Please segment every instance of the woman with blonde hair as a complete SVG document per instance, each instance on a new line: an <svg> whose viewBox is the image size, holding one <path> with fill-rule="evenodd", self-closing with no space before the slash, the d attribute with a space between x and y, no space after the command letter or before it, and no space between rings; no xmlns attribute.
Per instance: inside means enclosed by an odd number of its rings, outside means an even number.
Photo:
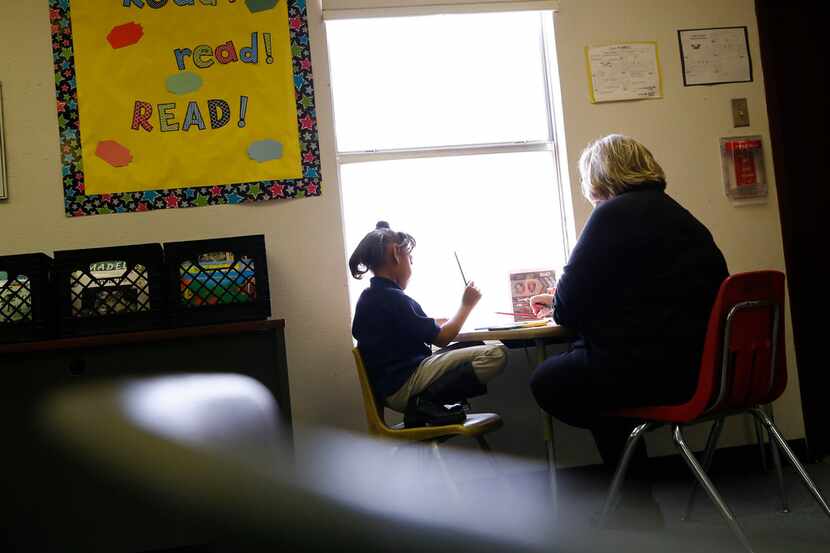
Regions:
<svg viewBox="0 0 830 553"><path fill-rule="evenodd" d="M532 304L552 306L554 321L577 332L580 338L568 352L549 358L534 370L530 384L538 404L554 417L572 425L591 429L604 463L612 471L635 422L601 417L602 412L619 407L682 403L691 397L695 388L709 314L721 282L728 276L726 263L707 228L666 193L666 175L649 150L634 139L614 133L589 144L582 153L579 164L583 194L594 207L553 294L533 297ZM646 457L644 448L637 453L641 469ZM637 478L636 461L629 476Z"/></svg>

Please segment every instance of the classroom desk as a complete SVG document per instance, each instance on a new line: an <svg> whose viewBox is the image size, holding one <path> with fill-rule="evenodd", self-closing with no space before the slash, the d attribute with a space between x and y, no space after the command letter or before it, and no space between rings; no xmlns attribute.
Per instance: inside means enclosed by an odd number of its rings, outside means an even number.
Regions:
<svg viewBox="0 0 830 553"><path fill-rule="evenodd" d="M515 329L463 331L457 335L456 341L460 342L475 341L499 341L509 348L535 347L537 366L547 358L545 349L548 344L562 344L572 342L577 336L570 330L552 322L546 326ZM555 472L556 462L553 434L552 417L542 410L543 427L550 487L551 491L551 502L555 514L557 505L556 498L556 476Z"/></svg>

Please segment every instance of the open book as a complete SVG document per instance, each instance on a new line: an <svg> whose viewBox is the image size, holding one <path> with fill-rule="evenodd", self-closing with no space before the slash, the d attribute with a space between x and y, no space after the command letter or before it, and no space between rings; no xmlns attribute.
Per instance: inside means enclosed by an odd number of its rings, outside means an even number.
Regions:
<svg viewBox="0 0 830 553"><path fill-rule="evenodd" d="M556 285L556 272L552 269L546 270L524 271L510 272L510 279L511 293L514 321L519 322L537 318L530 305L530 298L536 295L546 293Z"/></svg>

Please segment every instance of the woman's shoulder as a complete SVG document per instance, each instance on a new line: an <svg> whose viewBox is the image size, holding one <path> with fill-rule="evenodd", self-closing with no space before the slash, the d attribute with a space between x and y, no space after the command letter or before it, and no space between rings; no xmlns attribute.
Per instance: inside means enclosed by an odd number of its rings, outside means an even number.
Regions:
<svg viewBox="0 0 830 553"><path fill-rule="evenodd" d="M608 225L615 226L635 215L637 210L633 207L643 200L638 193L624 193L602 202L596 205L592 211L586 224L593 226L603 226Z"/></svg>

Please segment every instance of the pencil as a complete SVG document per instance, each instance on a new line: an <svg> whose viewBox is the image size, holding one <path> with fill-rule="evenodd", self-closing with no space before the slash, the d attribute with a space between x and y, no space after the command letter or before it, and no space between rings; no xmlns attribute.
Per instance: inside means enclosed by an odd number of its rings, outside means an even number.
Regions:
<svg viewBox="0 0 830 553"><path fill-rule="evenodd" d="M535 316L531 314L527 313L509 312L504 312L496 311L495 313L497 314L504 315L521 317L530 318L534 318L535 320Z"/></svg>
<svg viewBox="0 0 830 553"><path fill-rule="evenodd" d="M454 252L454 255L458 265L465 287L469 284L465 276L456 252Z"/></svg>

